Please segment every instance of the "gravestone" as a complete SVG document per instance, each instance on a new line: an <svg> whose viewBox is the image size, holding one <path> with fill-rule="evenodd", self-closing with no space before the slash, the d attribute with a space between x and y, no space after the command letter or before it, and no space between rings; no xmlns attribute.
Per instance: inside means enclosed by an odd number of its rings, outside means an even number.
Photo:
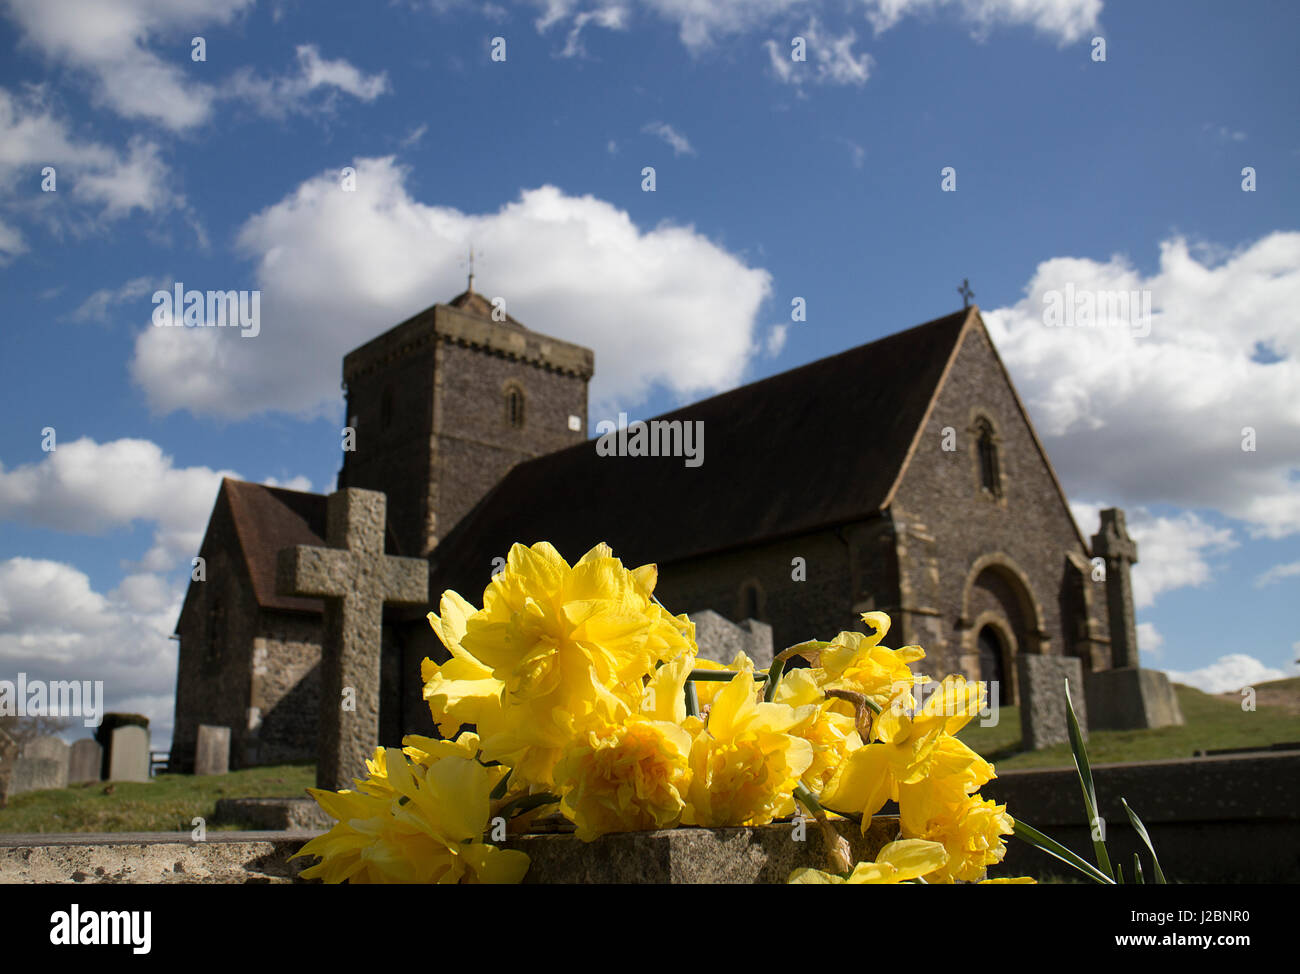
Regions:
<svg viewBox="0 0 1300 974"><path fill-rule="evenodd" d="M41 736L28 741L23 749L23 759L30 761L51 762L50 766L42 770L39 774L40 788L62 788L67 786L69 765L69 746L59 738L51 736Z"/></svg>
<svg viewBox="0 0 1300 974"><path fill-rule="evenodd" d="M1035 750L1069 742L1065 686L1069 682L1070 696L1083 737L1087 738L1088 716L1081 660L1077 658L1034 654L1020 654L1015 657L1020 696L1020 714L1023 748Z"/></svg>
<svg viewBox="0 0 1300 974"><path fill-rule="evenodd" d="M1142 729L1184 724L1184 720L1174 691L1165 673L1140 667L1131 580L1131 565L1137 562L1137 545L1127 533L1123 510L1112 508L1101 511L1100 531L1092 537L1093 554L1104 558L1106 573L1105 581L1110 622L1112 668L1087 674L1085 690L1092 707L1091 725L1094 730L1119 730Z"/></svg>
<svg viewBox="0 0 1300 974"><path fill-rule="evenodd" d="M15 795L32 791L55 789L66 787L67 777L67 764L55 758L35 758L19 757L14 761L8 784L8 794Z"/></svg>
<svg viewBox="0 0 1300 974"><path fill-rule="evenodd" d="M6 803L14 762L16 760L19 749L18 743L4 730L0 728L0 808Z"/></svg>
<svg viewBox="0 0 1300 974"><path fill-rule="evenodd" d="M102 746L90 737L77 741L71 746L68 777L69 784L99 781L101 777L102 755Z"/></svg>
<svg viewBox="0 0 1300 974"><path fill-rule="evenodd" d="M138 725L124 725L113 730L109 750L109 780L118 781L149 782L150 765L148 731Z"/></svg>
<svg viewBox="0 0 1300 974"><path fill-rule="evenodd" d="M194 764L194 775L223 775L229 771L229 761L231 729L225 726L199 725Z"/></svg>
<svg viewBox="0 0 1300 974"><path fill-rule="evenodd" d="M774 653L772 627L768 624L752 619L748 619L739 624L734 624L711 609L689 614L696 627L696 639L700 657L729 665L738 651L743 651L755 664L756 669L765 670L771 665Z"/></svg>
<svg viewBox="0 0 1300 974"><path fill-rule="evenodd" d="M352 779L364 776L366 764L379 742L379 706L382 618L384 603L428 606L428 564L425 560L384 555L386 496L381 492L347 488L329 495L327 506L327 548L300 546L280 550L277 565L277 590L283 595L323 598L324 604L321 662L321 692L317 788L338 790L352 787Z"/></svg>

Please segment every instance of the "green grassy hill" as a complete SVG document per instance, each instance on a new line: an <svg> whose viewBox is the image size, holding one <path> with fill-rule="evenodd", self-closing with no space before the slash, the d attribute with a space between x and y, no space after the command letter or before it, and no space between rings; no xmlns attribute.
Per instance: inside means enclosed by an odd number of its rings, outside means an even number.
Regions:
<svg viewBox="0 0 1300 974"><path fill-rule="evenodd" d="M1257 686L1257 710L1243 711L1241 694L1209 695L1190 687L1174 684L1186 725L1141 731L1090 731L1087 748L1090 763L1097 764L1191 757L1198 750L1264 746L1285 742L1300 742L1300 677ZM994 763L999 770L1074 766L1067 744L1028 753L1021 749L1019 708L1003 706L997 727L981 727L977 717L958 736L969 746Z"/></svg>

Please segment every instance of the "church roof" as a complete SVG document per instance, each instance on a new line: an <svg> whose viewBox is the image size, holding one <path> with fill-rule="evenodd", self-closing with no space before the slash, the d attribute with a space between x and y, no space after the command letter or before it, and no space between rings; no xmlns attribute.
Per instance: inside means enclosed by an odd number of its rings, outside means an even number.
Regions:
<svg viewBox="0 0 1300 974"><path fill-rule="evenodd" d="M323 606L320 599L279 595L276 590L276 563L279 550L298 545L324 546L327 498L323 495L273 487L225 478L221 486L229 503L235 534L249 574L256 599L260 607L296 611L320 612Z"/></svg>
<svg viewBox="0 0 1300 974"><path fill-rule="evenodd" d="M229 524L237 550L231 554L246 570L257 605L264 609L320 614L323 608L322 599L280 595L276 588L276 563L280 549L300 545L325 547L327 496L231 479L224 477L201 550L211 556L211 546L220 542L220 527ZM385 548L388 554L396 554L396 542L390 526L387 532ZM181 612L183 618L195 595L195 588L192 583Z"/></svg>
<svg viewBox="0 0 1300 974"><path fill-rule="evenodd" d="M551 541L571 561L602 540L630 564L665 563L868 517L886 507L968 320L979 321L976 308L958 312L667 413L655 419L704 423L703 464L686 468L683 458L598 456L594 440L517 465L441 542L431 557L435 589L480 583L492 558L506 553L513 542Z"/></svg>

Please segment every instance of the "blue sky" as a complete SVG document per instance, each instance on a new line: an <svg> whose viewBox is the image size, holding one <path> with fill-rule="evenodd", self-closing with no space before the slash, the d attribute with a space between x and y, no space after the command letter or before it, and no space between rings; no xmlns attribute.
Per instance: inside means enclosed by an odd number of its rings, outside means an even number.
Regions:
<svg viewBox="0 0 1300 974"><path fill-rule="evenodd" d="M466 245L479 248L476 284L527 325L596 349L591 416L645 415L866 342L960 307L956 286L966 277L1088 534L1100 506L1123 505L1143 552L1135 574L1145 660L1213 690L1290 673L1300 645L1294 602L1300 580L1300 225L1294 48L1300 9L1287 2L1102 4L1099 0L848 0L631 0L364 4L198 0L8 1L0 4L0 271L5 310L0 364L6 407L0 430L0 672L105 678L109 707L149 712L160 747L170 733L176 611L221 473L327 492L339 467L340 354L464 285ZM261 290L262 333L151 327L152 293L179 281L196 288ZM1071 289L1150 291L1154 311L1148 335L1124 321L1068 330L1044 326L1044 296ZM790 321L792 298L807 300L808 321ZM807 61L791 61L792 38L804 38ZM955 169L956 191L942 191L943 168ZM642 191L645 166L655 167L655 192ZM44 428L54 428L57 450L42 451ZM341 187L344 166L356 170L355 191Z"/></svg>

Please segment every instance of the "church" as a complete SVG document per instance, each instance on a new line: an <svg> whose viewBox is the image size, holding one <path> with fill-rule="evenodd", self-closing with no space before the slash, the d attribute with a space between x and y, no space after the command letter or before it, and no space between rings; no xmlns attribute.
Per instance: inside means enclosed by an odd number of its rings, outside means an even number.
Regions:
<svg viewBox="0 0 1300 974"><path fill-rule="evenodd" d="M349 432L337 485L384 491L388 498L387 553L429 560L429 607L385 607L381 664L381 742L434 730L421 696L420 661L446 656L423 617L447 588L476 603L513 542L551 541L571 563L602 540L628 565L659 564L658 599L675 614L710 609L735 622L754 618L771 626L776 647L859 627L863 611L884 610L894 621L886 644L925 646L928 672L999 681L1001 703L1015 704L1018 654L1077 656L1085 674L1137 664L1135 627L1128 589L1098 584L1090 563L1109 534L1087 541L1072 518L1063 489L975 306L673 411L647 423L698 431L697 456L607 448L610 434L588 440L588 385L595 367L592 350L532 331L474 292L471 288L445 304L436 304L349 353L342 362ZM221 485L200 551L206 577L191 583L175 630L180 643L171 769L191 770L199 724L230 726L232 768L314 759L316 753L322 602L276 593L276 552L295 545L324 545L327 496L225 479ZM1122 512L1109 512L1108 531L1125 539Z"/></svg>

